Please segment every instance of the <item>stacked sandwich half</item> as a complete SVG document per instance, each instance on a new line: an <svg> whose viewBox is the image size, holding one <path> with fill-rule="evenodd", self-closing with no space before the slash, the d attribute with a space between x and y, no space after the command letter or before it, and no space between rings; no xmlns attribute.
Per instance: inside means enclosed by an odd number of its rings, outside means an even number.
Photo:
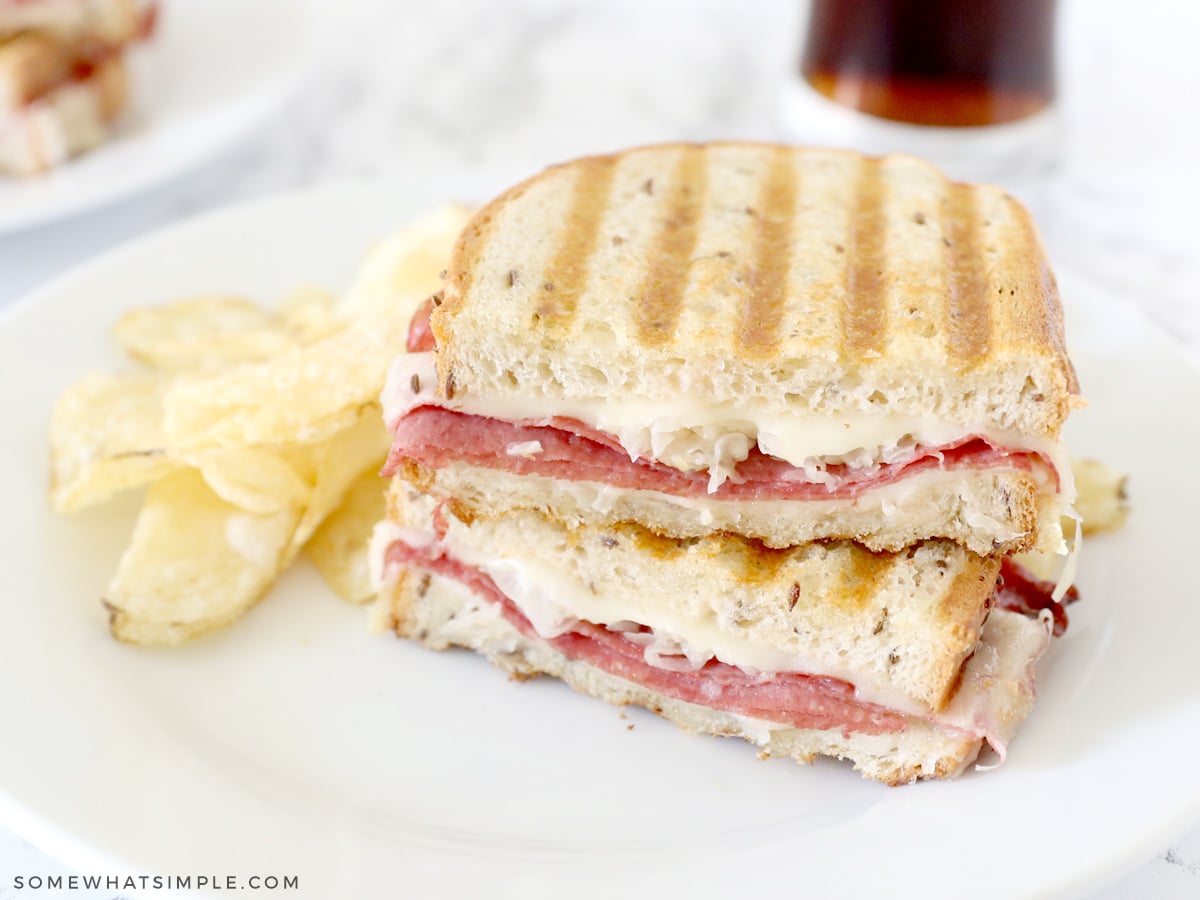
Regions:
<svg viewBox="0 0 1200 900"><path fill-rule="evenodd" d="M127 101L126 51L133 43L148 36L153 28L156 6L153 0L0 0L0 174L29 175L44 171L103 142Z"/></svg>
<svg viewBox="0 0 1200 900"><path fill-rule="evenodd" d="M1077 399L1054 282L1028 213L998 189L952 183L920 160L763 145L655 146L554 167L505 193L478 213L457 242L443 291L412 324L408 350L393 366L383 401L393 443L388 521L376 534L394 630L434 648L469 646L519 677L547 673L608 702L646 706L691 731L745 737L771 755L848 758L867 776L893 784L958 774L989 744L1000 756L1034 702L1033 667L1051 636L1050 597L1030 600L1043 587L997 590L1006 556L1021 550L1064 551L1060 522L1074 496L1059 429Z"/></svg>

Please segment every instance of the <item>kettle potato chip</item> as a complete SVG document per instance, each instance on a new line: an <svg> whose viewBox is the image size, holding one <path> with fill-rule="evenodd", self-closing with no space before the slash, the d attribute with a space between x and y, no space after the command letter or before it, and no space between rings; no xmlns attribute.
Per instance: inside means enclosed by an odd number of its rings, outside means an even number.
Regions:
<svg viewBox="0 0 1200 900"><path fill-rule="evenodd" d="M132 359L166 371L217 370L243 362L270 358L295 345L297 341L275 316L248 300L223 296L201 296L174 301L161 306L131 310L120 318L113 329L114 338Z"/></svg>
<svg viewBox="0 0 1200 900"><path fill-rule="evenodd" d="M175 470L179 463L169 455L163 425L163 398L169 382L158 375L141 373L116 375L93 373L68 386L60 395L54 409L50 424L51 500L58 512L72 513L95 505L124 490L143 486Z"/></svg>
<svg viewBox="0 0 1200 900"><path fill-rule="evenodd" d="M137 519L130 543L104 596L113 635L123 641L139 644L175 644L222 627L237 619L266 593L286 563L289 546L301 511L291 507L269 514L256 514L236 507L217 496L197 471L185 468L153 484Z"/></svg>
<svg viewBox="0 0 1200 900"><path fill-rule="evenodd" d="M374 527L385 515L386 505L383 480L374 469L368 469L356 479L337 508L322 522L304 548L304 553L313 563L329 587L344 600L357 604L370 602L376 595L368 564L368 547Z"/></svg>

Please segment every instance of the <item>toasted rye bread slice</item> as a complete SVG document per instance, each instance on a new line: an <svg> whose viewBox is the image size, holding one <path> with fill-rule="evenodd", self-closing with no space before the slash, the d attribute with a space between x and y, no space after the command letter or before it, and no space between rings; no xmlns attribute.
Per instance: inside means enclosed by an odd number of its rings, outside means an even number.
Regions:
<svg viewBox="0 0 1200 900"><path fill-rule="evenodd" d="M529 678L544 674L561 679L576 690L616 705L640 705L662 716L688 732L742 738L760 746L760 756L782 756L810 764L817 755L849 760L864 776L894 786L919 780L956 777L975 759L983 744L982 739L917 720L900 733L876 735L779 726L672 698L607 673L584 662L569 659L544 642L526 637L470 592L453 581L412 568L404 568L381 600L383 619L397 634L439 651L458 645L479 652L515 678ZM1004 723L1003 741L1010 740L1032 708L1034 697L1031 683L981 671L978 678L996 686L998 716ZM1018 645L1029 629L1016 614L997 612L993 627L1004 634L997 639L998 658L1003 648Z"/></svg>
<svg viewBox="0 0 1200 900"><path fill-rule="evenodd" d="M110 136L112 124L126 106L128 99L127 65L120 54L100 62L86 79L67 82L51 90L21 110L0 120L0 174L33 175L47 170L104 142Z"/></svg>
<svg viewBox="0 0 1200 900"><path fill-rule="evenodd" d="M1060 299L1040 240L1026 210L999 188L952 183L929 164L902 155L873 159L846 151L731 143L654 146L566 163L534 176L479 210L452 252L443 300L432 316L441 392L493 397L524 393L612 399L692 396L707 402L748 404L772 411L900 413L1055 438L1079 388L1065 349Z"/></svg>
<svg viewBox="0 0 1200 900"><path fill-rule="evenodd" d="M1036 547L1048 553L1056 552L1062 539L1059 523L1064 504L1045 501L1036 479L1027 471L1002 469L959 471L932 470L852 498L837 500L718 500L707 498L682 498L651 490L622 490L597 482L563 480L453 462L435 469L407 459L396 474L421 490L453 501L474 516L494 517L514 508L536 510L572 525L607 525L633 520L658 533L685 538L729 531L762 541L769 547L784 547L816 540L853 540L875 551L896 551L930 538L952 540L981 555L1017 553Z"/></svg>
<svg viewBox="0 0 1200 900"><path fill-rule="evenodd" d="M479 566L526 593L509 597L531 617L547 615L544 597L555 596L565 614L604 626L630 621L716 654L727 663L755 669L799 671L838 678L857 685L861 696L932 712L943 710L955 692L965 660L975 651L998 576L999 557L981 557L947 541L927 541L893 554L873 553L851 542L809 543L777 550L728 532L689 539L666 538L633 523L571 527L533 511L511 511L493 518L459 519L462 509L451 503L441 510L445 553L469 566ZM388 499L388 519L411 534L434 535L433 501L394 483Z"/></svg>

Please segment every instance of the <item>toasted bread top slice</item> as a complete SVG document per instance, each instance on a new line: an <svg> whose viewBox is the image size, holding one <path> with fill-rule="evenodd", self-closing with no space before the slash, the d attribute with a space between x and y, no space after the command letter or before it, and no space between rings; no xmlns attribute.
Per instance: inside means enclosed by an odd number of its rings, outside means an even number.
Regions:
<svg viewBox="0 0 1200 900"><path fill-rule="evenodd" d="M454 248L441 304L432 313L441 390L482 396L527 393L555 396L658 399L687 395L712 403L741 403L781 411L900 413L1054 438L1079 389L1066 352L1060 298L1040 240L1027 211L1000 188L953 183L926 162L903 156L868 158L853 152L744 143L654 146L557 165L515 187L478 211Z"/></svg>

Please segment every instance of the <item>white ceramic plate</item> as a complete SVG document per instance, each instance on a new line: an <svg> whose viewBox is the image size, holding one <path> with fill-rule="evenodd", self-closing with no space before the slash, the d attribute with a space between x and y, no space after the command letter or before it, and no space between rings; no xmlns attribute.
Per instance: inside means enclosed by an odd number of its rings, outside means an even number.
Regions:
<svg viewBox="0 0 1200 900"><path fill-rule="evenodd" d="M338 188L210 215L117 251L53 284L0 322L4 431L0 460L5 589L0 614L0 782L0 821L83 872L298 874L306 896L437 896L764 896L784 885L818 896L1056 898L1092 888L1149 858L1200 816L1200 768L1192 762L1200 731L1200 609L1194 577L1193 521L1200 483L1192 453L1199 444L1200 374L1138 316L1064 273L1072 348L1091 403L1069 426L1072 447L1131 471L1135 513L1123 533L1088 542L1071 629L1040 666L1041 699L1002 769L949 783L885 789L830 761L806 769L784 761L760 762L746 743L687 736L646 713L622 714L553 683L516 684L468 653L436 654L366 631L363 612L336 601L304 565L288 573L260 606L228 632L176 650L137 650L111 641L98 600L128 534L137 498L70 519L56 518L46 504L45 426L57 390L86 370L118 364L105 329L127 307L207 290L241 291L268 300L299 281L344 285L367 242L440 200L487 194L495 180L431 175L388 186Z"/></svg>
<svg viewBox="0 0 1200 900"><path fill-rule="evenodd" d="M132 100L112 140L43 176L26 180L0 176L0 234L20 230L84 212L169 179L204 161L242 137L286 97L301 73L306 39L304 5L293 0L164 0L154 40L136 49L132 61Z"/></svg>

